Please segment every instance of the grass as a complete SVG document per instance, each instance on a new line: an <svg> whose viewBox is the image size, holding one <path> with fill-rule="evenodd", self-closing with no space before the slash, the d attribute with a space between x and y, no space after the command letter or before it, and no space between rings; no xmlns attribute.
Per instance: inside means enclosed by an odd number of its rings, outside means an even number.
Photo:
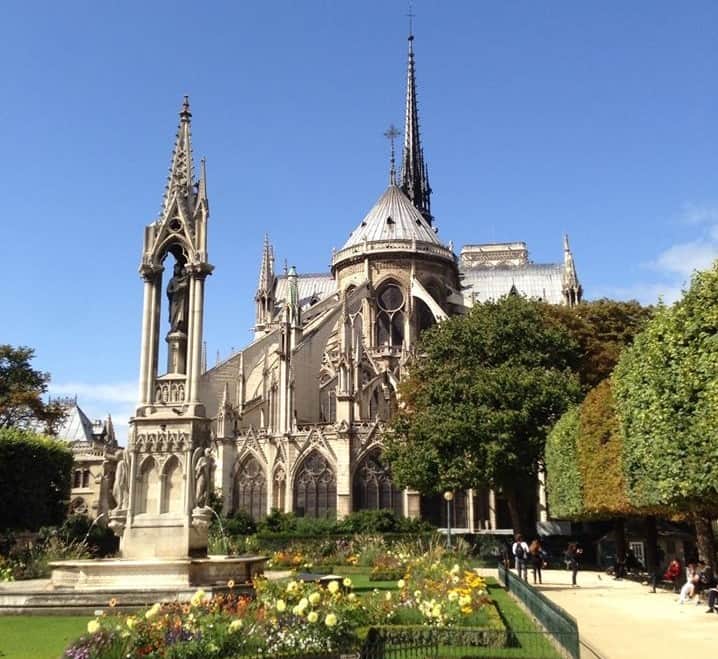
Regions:
<svg viewBox="0 0 718 659"><path fill-rule="evenodd" d="M0 658L5 659L57 659L70 642L86 632L88 617L64 616L2 616L0 620Z"/></svg>

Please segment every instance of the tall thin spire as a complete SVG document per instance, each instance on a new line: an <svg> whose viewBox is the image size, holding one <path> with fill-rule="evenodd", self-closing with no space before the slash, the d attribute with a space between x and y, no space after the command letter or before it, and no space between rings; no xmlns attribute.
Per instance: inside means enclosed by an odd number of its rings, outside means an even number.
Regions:
<svg viewBox="0 0 718 659"><path fill-rule="evenodd" d="M268 234L265 233L264 240L262 258L259 275L258 286L258 292L267 292L271 289L274 282L274 258L273 251Z"/></svg>
<svg viewBox="0 0 718 659"><path fill-rule="evenodd" d="M175 142L169 174L162 205L162 215L164 216L168 210L175 192L181 201L187 203L187 208L194 210L195 203L194 178L194 170L191 140L191 115L188 95L184 96L183 103L179 114L180 120Z"/></svg>
<svg viewBox="0 0 718 659"><path fill-rule="evenodd" d="M428 169L424 161L423 150L421 144L417 104L415 65L413 46L414 35L411 21L408 39L408 61L404 140L401 180L402 189L430 225L433 220L430 208L430 202L431 190L428 178ZM410 14L410 19L414 16Z"/></svg>

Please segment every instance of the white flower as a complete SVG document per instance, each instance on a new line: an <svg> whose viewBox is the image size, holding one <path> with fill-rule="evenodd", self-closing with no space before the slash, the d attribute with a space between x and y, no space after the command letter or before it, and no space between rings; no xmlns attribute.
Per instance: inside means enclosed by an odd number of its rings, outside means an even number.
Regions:
<svg viewBox="0 0 718 659"><path fill-rule="evenodd" d="M352 586L352 581L349 577L345 577L342 582L344 587L348 588Z"/></svg>
<svg viewBox="0 0 718 659"><path fill-rule="evenodd" d="M94 634L99 631L101 626L98 620L94 619L95 620L90 620L87 625L87 629L88 633L93 634Z"/></svg>
<svg viewBox="0 0 718 659"><path fill-rule="evenodd" d="M397 586L399 589L403 589L405 587L406 583L404 579L400 579L397 583Z"/></svg>
<svg viewBox="0 0 718 659"><path fill-rule="evenodd" d="M308 615L306 620L310 623L316 623L318 620L318 616L317 612L313 611L311 611Z"/></svg>
<svg viewBox="0 0 718 659"><path fill-rule="evenodd" d="M310 604L315 605L319 603L321 599L321 595L317 592L314 592L309 595L309 600Z"/></svg>
<svg viewBox="0 0 718 659"><path fill-rule="evenodd" d="M231 622L229 626L229 630L230 632L234 632L238 630L242 627L243 623L244 622L240 619L236 619Z"/></svg>
<svg viewBox="0 0 718 659"><path fill-rule="evenodd" d="M286 609L286 603L281 599L280 599L276 601L275 606L276 610L281 613L285 611Z"/></svg>
<svg viewBox="0 0 718 659"><path fill-rule="evenodd" d="M335 614L331 613L325 617L325 621L324 621L326 626L331 628L337 624L337 618Z"/></svg>
<svg viewBox="0 0 718 659"><path fill-rule="evenodd" d="M337 593L339 589L339 585L337 581L332 581L328 584L327 588L329 592L333 594Z"/></svg>

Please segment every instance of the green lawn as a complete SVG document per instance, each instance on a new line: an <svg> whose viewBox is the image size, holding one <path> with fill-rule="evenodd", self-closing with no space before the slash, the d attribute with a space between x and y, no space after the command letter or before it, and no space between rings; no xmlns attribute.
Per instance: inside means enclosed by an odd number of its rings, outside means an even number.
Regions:
<svg viewBox="0 0 718 659"><path fill-rule="evenodd" d="M90 618L86 617L64 616L2 616L0 620L0 658L5 659L58 659L68 644L85 632L87 623Z"/></svg>

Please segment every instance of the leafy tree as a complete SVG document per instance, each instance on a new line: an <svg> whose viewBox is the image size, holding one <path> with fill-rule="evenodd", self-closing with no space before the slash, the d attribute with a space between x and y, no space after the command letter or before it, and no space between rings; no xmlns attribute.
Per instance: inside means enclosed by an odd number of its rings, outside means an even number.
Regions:
<svg viewBox="0 0 718 659"><path fill-rule="evenodd" d="M449 319L423 334L420 346L421 352L400 389L402 403L388 434L384 455L398 484L416 489L425 494L487 485L501 490L506 497L514 528L519 529L529 526L526 513L535 509L535 478L543 456L547 432L561 415L580 395L579 384L573 371L579 360L578 346L566 329L548 315L548 305L509 295L501 300L476 305L466 315ZM523 497L527 506L519 506Z"/></svg>
<svg viewBox="0 0 718 659"><path fill-rule="evenodd" d="M581 356L579 366L579 374L581 383L585 390L591 389L610 376L624 348L632 343L635 337L645 326L654 313L654 307L645 307L636 301L617 301L605 299L582 303L574 307L554 306L549 308L550 314L569 331L580 346Z"/></svg>
<svg viewBox="0 0 718 659"><path fill-rule="evenodd" d="M625 430L624 464L627 487L631 500L642 506L662 506L693 513L701 556L715 566L715 544L709 520L718 513L718 360L718 264L711 269L695 275L690 288L681 300L671 307L662 307L629 349L623 355L616 369L614 381L617 407Z"/></svg>
<svg viewBox="0 0 718 659"><path fill-rule="evenodd" d="M30 363L35 351L27 347L15 347L5 344L0 346L0 428L26 428L34 426L37 422L44 424L46 433L55 434L65 415L63 406L53 403L45 403L41 398L47 391L47 386L50 380L50 374L33 369Z"/></svg>

